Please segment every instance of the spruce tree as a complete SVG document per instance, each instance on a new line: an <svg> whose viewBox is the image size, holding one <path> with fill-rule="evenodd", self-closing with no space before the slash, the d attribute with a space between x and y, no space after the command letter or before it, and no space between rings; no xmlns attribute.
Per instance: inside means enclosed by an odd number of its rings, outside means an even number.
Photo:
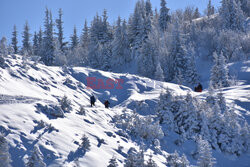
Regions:
<svg viewBox="0 0 250 167"><path fill-rule="evenodd" d="M163 81L164 81L164 73L161 66L160 62L158 62L156 68L155 75L154 75L156 80Z"/></svg>
<svg viewBox="0 0 250 167"><path fill-rule="evenodd" d="M118 167L118 165L115 157L112 157L109 161L109 165L106 167Z"/></svg>
<svg viewBox="0 0 250 167"><path fill-rule="evenodd" d="M18 44L17 35L16 25L15 24L13 29L12 36L12 42L11 43L14 50L14 54L17 54L18 53L18 49L17 42Z"/></svg>
<svg viewBox="0 0 250 167"><path fill-rule="evenodd" d="M62 18L63 12L62 14L62 9L60 8L58 12L58 19L56 19L56 26L58 30L57 36L59 44L61 51L65 50L64 49L64 47L66 43L63 42L64 38L63 33L63 23Z"/></svg>
<svg viewBox="0 0 250 167"><path fill-rule="evenodd" d="M37 36L38 36L37 39L38 37L37 41L38 45L38 54L42 59L42 53L43 39L43 33L41 27L39 31L39 32Z"/></svg>
<svg viewBox="0 0 250 167"><path fill-rule="evenodd" d="M147 34L145 28L145 7L144 1L137 1L133 14L129 20L129 37L130 43L133 48L133 51L134 55L132 55L136 57L140 54L138 54L139 50L142 46L143 43L147 36Z"/></svg>
<svg viewBox="0 0 250 167"><path fill-rule="evenodd" d="M166 31L168 23L169 23L170 19L170 15L168 14L169 10L166 6L166 2L165 0L161 0L161 5L160 3L161 7L160 9L159 24L160 28L162 31Z"/></svg>
<svg viewBox="0 0 250 167"><path fill-rule="evenodd" d="M144 167L158 167L156 163L154 162L152 158L152 154L151 154L148 161L147 162L146 166Z"/></svg>
<svg viewBox="0 0 250 167"><path fill-rule="evenodd" d="M38 40L38 36L36 32L34 32L33 41L33 53L34 55L38 55L39 51Z"/></svg>
<svg viewBox="0 0 250 167"><path fill-rule="evenodd" d="M207 15L208 17L214 14L214 6L212 6L211 1L212 0L209 0L207 7Z"/></svg>
<svg viewBox="0 0 250 167"><path fill-rule="evenodd" d="M187 50L186 56L187 64L187 69L185 73L186 73L186 82L191 85L193 86L194 85L198 83L198 73L196 69L195 53L193 47L191 46L189 46Z"/></svg>
<svg viewBox="0 0 250 167"><path fill-rule="evenodd" d="M23 37L22 44L22 53L25 54L30 54L31 52L30 36L31 34L29 32L30 29L27 20L24 26L24 29L22 37Z"/></svg>
<svg viewBox="0 0 250 167"><path fill-rule="evenodd" d="M85 133L81 139L82 142L81 143L80 148L84 150L82 151L88 152L89 151L91 146L90 143L90 142L87 136L86 137Z"/></svg>
<svg viewBox="0 0 250 167"><path fill-rule="evenodd" d="M81 36L80 41L81 45L83 48L87 48L89 44L89 39L90 41L89 36L89 29L87 24L87 20L85 20L84 26Z"/></svg>
<svg viewBox="0 0 250 167"><path fill-rule="evenodd" d="M176 82L181 82L181 84L186 76L187 64L186 51L184 48L181 40L179 26L177 22L175 23L175 27L172 33L172 38L170 48L170 52L169 54L171 63L170 61L169 66L169 77L168 79L173 81Z"/></svg>
<svg viewBox="0 0 250 167"><path fill-rule="evenodd" d="M196 8L194 14L193 15L193 19L201 18L200 17L201 15L198 8Z"/></svg>
<svg viewBox="0 0 250 167"><path fill-rule="evenodd" d="M235 0L222 0L222 4L220 10L219 9L219 14L221 19L222 25L222 27L226 29L239 30L244 31L245 29L245 24L244 26L245 18L245 17L241 8L240 2L238 2L237 4Z"/></svg>
<svg viewBox="0 0 250 167"><path fill-rule="evenodd" d="M78 45L79 44L79 40L77 34L76 26L74 26L73 35L71 37L71 49L75 49Z"/></svg>
<svg viewBox="0 0 250 167"><path fill-rule="evenodd" d="M42 60L45 64L46 65L50 66L54 64L54 58L55 60L54 53L54 46L53 29L53 24L51 11L48 10L48 8L46 8L45 13L44 29L45 28L43 35L42 53Z"/></svg>
<svg viewBox="0 0 250 167"><path fill-rule="evenodd" d="M199 138L198 143L198 159L197 163L199 167L213 167L216 162L214 157L213 159L211 148L209 144L206 140L204 140L201 138Z"/></svg>
<svg viewBox="0 0 250 167"><path fill-rule="evenodd" d="M215 88L223 87L227 87L230 86L229 82L228 71L227 64L226 66L225 59L222 51L221 54L217 55L217 54L215 51L213 55L214 59L214 64L211 70L211 74L210 79L211 85Z"/></svg>
<svg viewBox="0 0 250 167"><path fill-rule="evenodd" d="M7 41L6 37L2 37L2 38L0 42L0 56L5 57L8 55L8 50Z"/></svg>
<svg viewBox="0 0 250 167"><path fill-rule="evenodd" d="M147 40L143 45L140 52L141 53L140 56L138 63L138 70L140 74L147 77L152 78L155 72L154 58L155 54L154 49L150 40Z"/></svg>
<svg viewBox="0 0 250 167"><path fill-rule="evenodd" d="M0 166L5 167L11 167L10 163L12 162L11 157L9 153L9 148L8 143L3 134L1 132L0 134L0 162L1 162Z"/></svg>

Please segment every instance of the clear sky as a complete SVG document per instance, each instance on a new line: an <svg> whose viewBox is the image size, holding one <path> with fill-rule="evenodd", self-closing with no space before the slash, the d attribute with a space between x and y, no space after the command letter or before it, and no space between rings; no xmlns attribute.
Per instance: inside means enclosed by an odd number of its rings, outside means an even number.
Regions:
<svg viewBox="0 0 250 167"><path fill-rule="evenodd" d="M13 29L13 25L16 24L18 32L19 44L17 45L21 45L21 37L25 21L27 20L31 29L31 33L39 30L40 26L43 28L43 24L45 13L45 9L46 5L52 12L53 18L57 18L58 14L58 9L62 8L63 11L64 31L66 39L72 34L74 25L76 25L79 35L83 27L85 18L89 22L91 22L96 13L102 14L103 9L107 9L108 13L109 21L111 24L115 22L116 19L119 15L123 18L127 19L129 15L133 12L134 7L137 0L0 0L0 39L4 36L8 38L8 42L10 42L11 34ZM203 12L207 5L208 0L166 0L168 9L169 7L172 12L176 9L183 9L187 6L199 7L200 11ZM159 9L160 4L160 0L151 0L153 8ZM220 0L212 0L212 4L217 8L220 4Z"/></svg>

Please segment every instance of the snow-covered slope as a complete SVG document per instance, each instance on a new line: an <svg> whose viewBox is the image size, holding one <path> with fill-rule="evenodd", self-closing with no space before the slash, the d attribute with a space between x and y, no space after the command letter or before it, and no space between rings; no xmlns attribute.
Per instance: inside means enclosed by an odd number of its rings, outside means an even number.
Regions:
<svg viewBox="0 0 250 167"><path fill-rule="evenodd" d="M189 88L169 83L165 83L152 80L134 75L126 74L119 74L86 68L73 68L49 67L29 61L23 61L20 55L6 57L6 62L9 67L0 70L0 129L5 135L10 146L10 151L13 167L21 167L25 165L35 146L39 148L44 157L44 161L47 166L74 166L103 167L108 165L108 160L114 156L118 159L119 166L123 166L127 151L132 147L139 149L138 143L131 139L123 136L118 133L119 129L112 123L112 118L117 114L121 114L125 110L129 111L135 110L142 115L149 115L153 113L161 92L165 89L170 89L177 95L185 95L191 91L191 94L203 99L207 92L199 93L194 93ZM239 114L244 116L250 124L250 114L249 110L250 102L250 83L224 89L227 101L230 105L234 105L238 108ZM192 159L190 152L195 149L195 143L191 141L184 143L181 147L174 144L174 138L170 135L164 139L165 147L161 154L154 152L150 149L146 150L146 155L153 154L153 160L160 166L165 166L166 161L165 156L177 150L181 153L185 153L192 164L196 165L196 160ZM243 155L240 157L230 157L218 152L213 152L219 166L246 166L250 163L250 159L249 155ZM87 88L87 77L94 77L97 79L101 79L105 82L108 78L115 79L120 79L122 88L117 90L117 83L113 89L96 89L94 90ZM64 113L64 117L55 117L44 110L43 106L46 106L53 111L53 107L58 106L63 96L67 96L71 103L72 109L68 112ZM78 149L81 142L81 138L84 134L89 138L91 147L89 152L84 153L79 152ZM89 100L90 94L94 94L98 99L95 107L90 107ZM109 99L111 103L111 109L105 109L103 103L105 99ZM85 115L78 114L82 105L86 113ZM242 67L249 75L249 67L247 70ZM149 155L144 158L148 159Z"/></svg>

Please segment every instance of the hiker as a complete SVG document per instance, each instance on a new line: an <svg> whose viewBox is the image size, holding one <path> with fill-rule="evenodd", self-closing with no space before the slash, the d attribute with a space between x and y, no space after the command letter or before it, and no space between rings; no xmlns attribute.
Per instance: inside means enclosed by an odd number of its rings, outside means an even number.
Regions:
<svg viewBox="0 0 250 167"><path fill-rule="evenodd" d="M95 107L95 102L96 100L93 94L90 98L91 108L94 104Z"/></svg>
<svg viewBox="0 0 250 167"><path fill-rule="evenodd" d="M107 100L104 102L105 108L109 108L110 102Z"/></svg>
<svg viewBox="0 0 250 167"><path fill-rule="evenodd" d="M202 92L202 85L199 83L197 87L195 87L195 90L194 88L195 92Z"/></svg>

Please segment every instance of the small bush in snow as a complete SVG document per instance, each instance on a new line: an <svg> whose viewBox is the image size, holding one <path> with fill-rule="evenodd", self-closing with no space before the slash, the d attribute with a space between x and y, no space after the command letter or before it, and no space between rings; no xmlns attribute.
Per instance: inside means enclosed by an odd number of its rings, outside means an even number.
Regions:
<svg viewBox="0 0 250 167"><path fill-rule="evenodd" d="M85 135L83 135L83 137L81 139L82 142L81 143L80 148L84 150L86 152L90 150L90 145L91 147L90 142L87 136Z"/></svg>
<svg viewBox="0 0 250 167"><path fill-rule="evenodd" d="M118 167L118 165L115 157L112 157L109 161L109 165L106 167Z"/></svg>
<svg viewBox="0 0 250 167"><path fill-rule="evenodd" d="M28 163L25 165L28 167L45 167L46 165L43 161L43 155L39 149L39 148L35 146L31 156L28 158Z"/></svg>
<svg viewBox="0 0 250 167"><path fill-rule="evenodd" d="M52 116L59 117L64 117L64 115L63 111L60 106L54 105L52 104L43 106L42 104L37 104L36 107L38 111L38 112L42 112Z"/></svg>
<svg viewBox="0 0 250 167"><path fill-rule="evenodd" d="M156 163L154 162L152 158L152 154L151 154L148 161L147 160L147 164L146 167L158 167Z"/></svg>
<svg viewBox="0 0 250 167"><path fill-rule="evenodd" d="M0 166L5 167L11 167L10 163L12 162L11 159L11 157L9 153L9 147L7 141L2 133L0 133Z"/></svg>
<svg viewBox="0 0 250 167"><path fill-rule="evenodd" d="M170 154L167 158L167 166L174 167L188 167L190 163L184 154L180 157L178 153L175 151L174 153Z"/></svg>
<svg viewBox="0 0 250 167"><path fill-rule="evenodd" d="M60 104L61 109L65 112L70 112L72 108L71 105L71 101L66 97L68 96L65 96L61 99Z"/></svg>
<svg viewBox="0 0 250 167"><path fill-rule="evenodd" d="M143 117L135 113L131 115L127 113L123 113L125 114L115 116L113 120L118 128L121 128L130 134L136 137L138 137L137 136L147 140L151 140L153 142L154 139L161 139L164 135L162 130L158 122L154 122L153 118L149 116Z"/></svg>
<svg viewBox="0 0 250 167"><path fill-rule="evenodd" d="M82 115L86 116L84 115L86 115L86 110L85 112L84 106L81 105L79 111L78 110L77 114Z"/></svg>
<svg viewBox="0 0 250 167"><path fill-rule="evenodd" d="M3 68L5 67L5 61L3 57L1 55L0 58L0 67Z"/></svg>

